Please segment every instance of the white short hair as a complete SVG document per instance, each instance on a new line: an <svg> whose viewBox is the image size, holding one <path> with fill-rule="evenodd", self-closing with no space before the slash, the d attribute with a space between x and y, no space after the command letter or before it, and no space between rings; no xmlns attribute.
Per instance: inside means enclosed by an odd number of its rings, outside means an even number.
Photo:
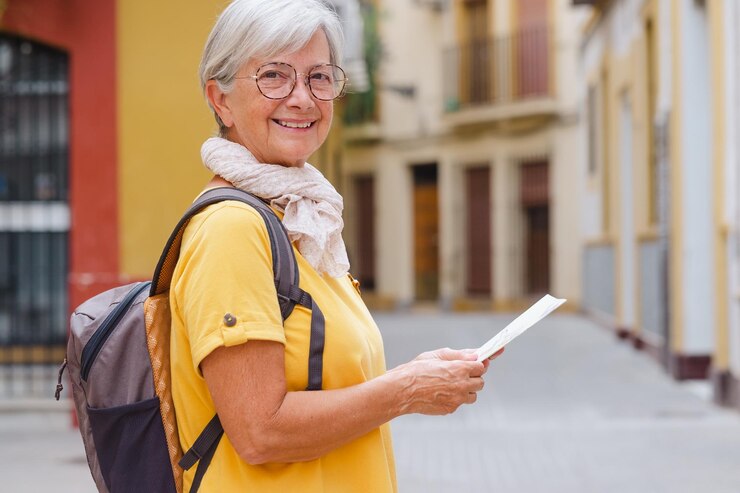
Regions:
<svg viewBox="0 0 740 493"><path fill-rule="evenodd" d="M323 0L234 0L220 15L207 40L199 69L201 87L204 91L208 80L215 80L221 90L228 93L232 89L236 74L240 67L249 60L256 57L267 58L280 54L294 52L306 46L318 29L322 29L326 35L330 52L330 62L338 65L342 55L343 33L337 13ZM226 130L225 126L211 106L222 136Z"/></svg>

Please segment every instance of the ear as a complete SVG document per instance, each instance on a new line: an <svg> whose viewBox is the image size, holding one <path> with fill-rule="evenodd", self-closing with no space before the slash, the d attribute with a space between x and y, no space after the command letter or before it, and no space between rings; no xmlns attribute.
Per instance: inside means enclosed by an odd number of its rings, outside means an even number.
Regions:
<svg viewBox="0 0 740 493"><path fill-rule="evenodd" d="M206 82L205 90L206 98L221 120L226 127L230 127L234 124L233 116L230 110L227 99L227 94L222 91L216 81L211 79Z"/></svg>

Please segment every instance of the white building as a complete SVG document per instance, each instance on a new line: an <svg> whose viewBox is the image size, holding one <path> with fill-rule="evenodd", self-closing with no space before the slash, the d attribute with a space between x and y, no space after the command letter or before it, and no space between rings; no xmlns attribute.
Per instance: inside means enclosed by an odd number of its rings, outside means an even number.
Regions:
<svg viewBox="0 0 740 493"><path fill-rule="evenodd" d="M376 299L401 307L422 300L439 301L444 307L464 308L474 306L513 308L546 291L570 299L572 308L580 306L580 279L579 207L577 62L580 17L567 0L475 0L399 2L380 0L375 3L383 55L376 77L377 107L367 120L344 127L341 160L347 220L346 237L354 270Z"/></svg>
<svg viewBox="0 0 740 493"><path fill-rule="evenodd" d="M738 33L740 6L733 0L621 0L609 2L577 2L596 5L583 35L581 54L582 85L581 107L585 123L580 155L582 191L582 229L586 239L583 259L584 307L612 322L622 336L630 337L637 347L647 347L677 379L714 377L718 401L738 403L740 365L739 256L738 149Z"/></svg>

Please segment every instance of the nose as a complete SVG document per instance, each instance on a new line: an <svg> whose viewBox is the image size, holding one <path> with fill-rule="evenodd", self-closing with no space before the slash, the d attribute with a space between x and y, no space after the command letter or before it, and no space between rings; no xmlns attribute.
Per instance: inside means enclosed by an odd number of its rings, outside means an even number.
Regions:
<svg viewBox="0 0 740 493"><path fill-rule="evenodd" d="M298 74L295 85L292 92L291 92L286 101L288 105L304 109L312 108L315 104L308 82L308 76L303 74Z"/></svg>

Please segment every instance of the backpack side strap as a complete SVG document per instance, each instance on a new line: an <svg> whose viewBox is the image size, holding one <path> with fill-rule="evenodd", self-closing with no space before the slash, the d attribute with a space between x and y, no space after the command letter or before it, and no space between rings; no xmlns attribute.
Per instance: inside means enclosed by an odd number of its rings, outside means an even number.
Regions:
<svg viewBox="0 0 740 493"><path fill-rule="evenodd" d="M217 414L209 422L194 443L192 447L184 454L178 464L183 470L189 470L194 464L199 463L191 486L190 493L197 492L207 469L216 450L224 431Z"/></svg>

